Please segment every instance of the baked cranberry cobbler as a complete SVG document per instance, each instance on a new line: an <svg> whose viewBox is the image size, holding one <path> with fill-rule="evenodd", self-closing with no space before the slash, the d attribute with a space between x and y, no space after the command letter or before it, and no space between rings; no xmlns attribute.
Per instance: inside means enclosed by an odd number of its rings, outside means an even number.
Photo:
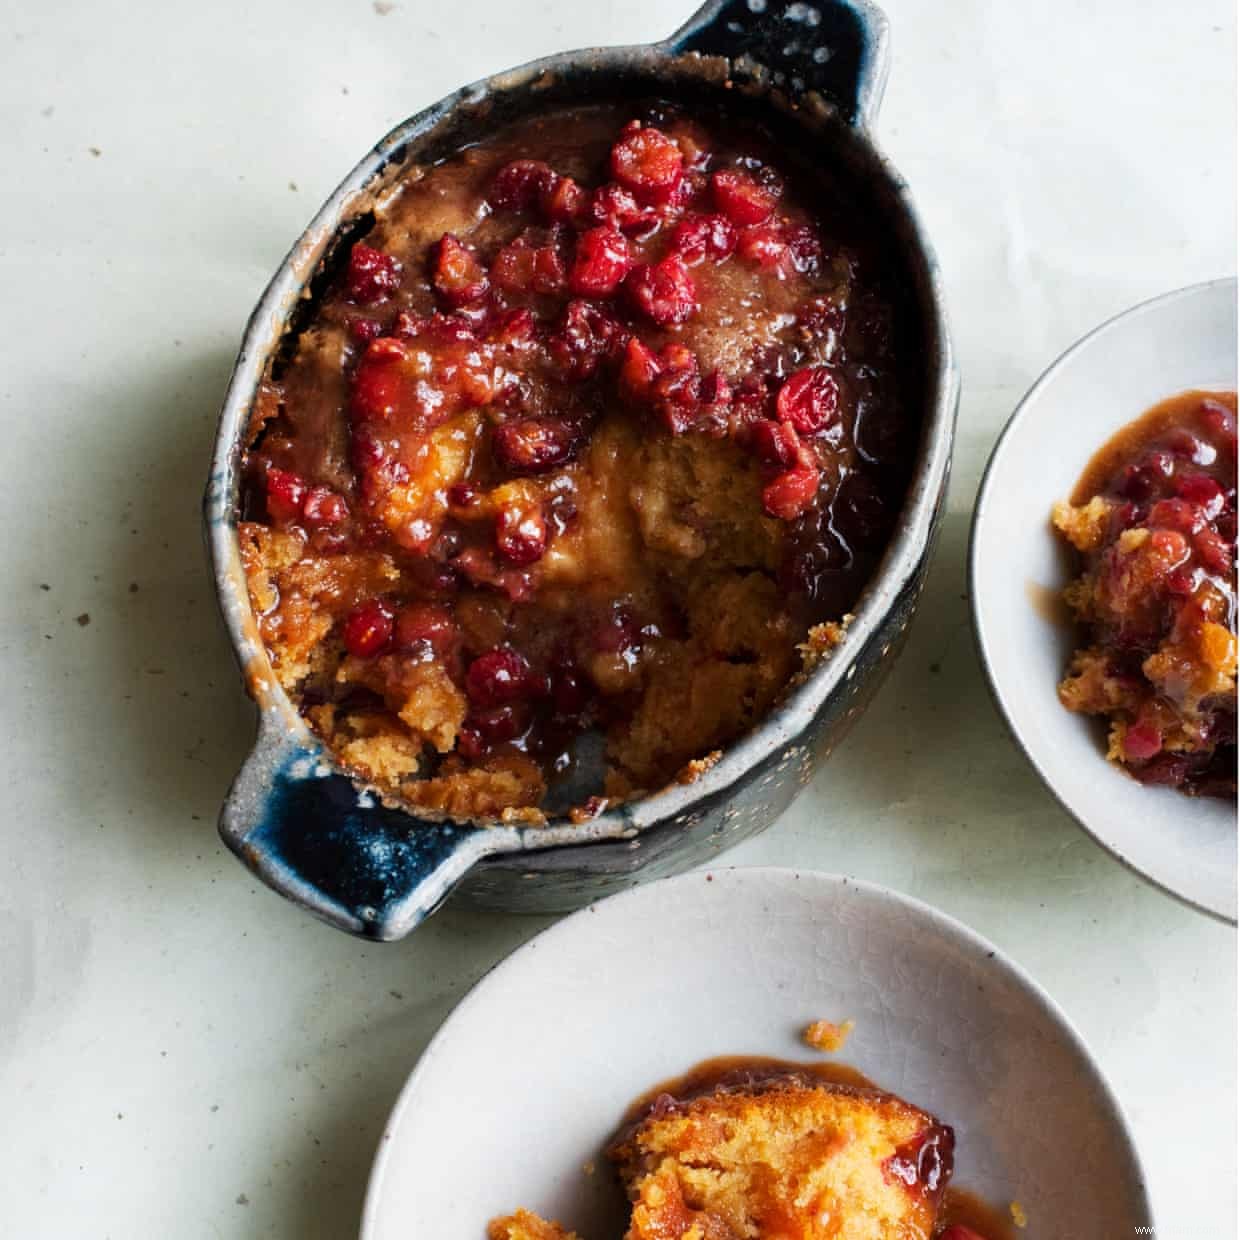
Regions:
<svg viewBox="0 0 1240 1240"><path fill-rule="evenodd" d="M436 167L414 168L378 196L370 230L350 247L262 388L246 465L247 495L241 542L253 605L276 675L344 767L413 806L454 816L541 821L544 800L573 767L575 739L589 731L605 736L608 775L577 818L685 776L758 722L804 665L830 647L882 549L902 497L915 434L899 355L902 303L848 206L743 125L718 128L661 105L578 108L519 122Z"/></svg>
<svg viewBox="0 0 1240 1240"><path fill-rule="evenodd" d="M1067 709L1106 717L1110 727L1108 756L1141 782L1171 785L1190 795L1236 796L1236 394L1188 392L1161 403L1110 441L1088 467L1069 503L1056 504L1053 516L1055 526L1083 556L1086 570L1065 592L1066 601L1088 634L1088 644L1076 652L1058 693Z"/></svg>
<svg viewBox="0 0 1240 1240"><path fill-rule="evenodd" d="M659 1093L620 1134L608 1151L632 1206L624 1240L932 1240L982 1240L980 1233L960 1222L947 1192L953 1169L954 1135L931 1115L879 1089L829 1080L808 1067L759 1063L699 1079L698 1087ZM523 1209L489 1224L488 1240L576 1240L574 1234ZM1001 1240L1010 1230L988 1229L988 1240Z"/></svg>

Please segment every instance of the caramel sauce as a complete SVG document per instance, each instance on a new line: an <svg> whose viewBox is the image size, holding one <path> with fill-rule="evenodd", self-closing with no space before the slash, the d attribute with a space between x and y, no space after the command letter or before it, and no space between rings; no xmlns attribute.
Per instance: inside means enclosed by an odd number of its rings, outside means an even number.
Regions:
<svg viewBox="0 0 1240 1240"><path fill-rule="evenodd" d="M1176 427L1186 423L1205 399L1227 406L1234 413L1237 408L1237 394L1233 391L1192 389L1172 396L1154 405L1138 418L1113 434L1091 458L1072 492L1071 501L1074 505L1083 505L1096 495L1105 492L1119 469L1142 454L1145 448Z"/></svg>
<svg viewBox="0 0 1240 1240"><path fill-rule="evenodd" d="M1032 608L1039 617L1048 623L1060 627L1071 627L1073 622L1071 615L1062 597L1061 590L1030 580L1025 583L1026 596Z"/></svg>
<svg viewBox="0 0 1240 1240"><path fill-rule="evenodd" d="M796 1061L755 1055L728 1055L706 1059L684 1073L665 1080L639 1095L626 1109L612 1144L621 1142L665 1098L684 1103L721 1090L746 1091L789 1078L803 1084L821 1084L881 1096L892 1096L855 1068L837 1061ZM1008 1215L968 1190L949 1185L941 1209L936 1236L954 1223L970 1227L984 1240L1017 1240L1017 1233Z"/></svg>

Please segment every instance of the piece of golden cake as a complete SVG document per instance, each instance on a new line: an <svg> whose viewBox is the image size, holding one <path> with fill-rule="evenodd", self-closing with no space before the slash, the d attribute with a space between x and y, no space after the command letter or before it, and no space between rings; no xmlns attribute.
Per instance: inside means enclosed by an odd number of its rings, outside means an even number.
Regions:
<svg viewBox="0 0 1240 1240"><path fill-rule="evenodd" d="M953 1134L930 1115L893 1096L793 1073L762 1080L751 1079L682 1101L662 1094L643 1117L622 1134L610 1151L634 1206L626 1240L930 1240L952 1168Z"/></svg>
<svg viewBox="0 0 1240 1240"><path fill-rule="evenodd" d="M492 1220L488 1227L488 1240L578 1240L575 1234L564 1229L558 1223L546 1221L524 1209L518 1209L514 1214Z"/></svg>

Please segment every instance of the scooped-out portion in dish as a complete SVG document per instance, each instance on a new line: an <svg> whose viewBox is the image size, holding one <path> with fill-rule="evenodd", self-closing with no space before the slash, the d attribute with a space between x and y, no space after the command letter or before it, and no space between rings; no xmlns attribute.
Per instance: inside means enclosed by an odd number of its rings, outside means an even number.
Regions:
<svg viewBox="0 0 1240 1240"><path fill-rule="evenodd" d="M1086 635L1058 689L1068 710L1104 717L1109 725L1108 757L1142 783L1168 785L1187 794L1236 798L1236 538L1236 393L1189 391L1162 402L1114 436L1092 460L1070 500L1054 506L1053 525L1083 557L1085 571L1065 590L1065 599Z"/></svg>
<svg viewBox="0 0 1240 1240"><path fill-rule="evenodd" d="M375 195L372 225L341 251L266 380L253 419L240 538L252 602L276 676L344 768L416 809L458 818L542 822L560 787L574 787L576 820L696 774L765 715L799 674L835 645L892 529L907 484L919 423L908 298L871 239L861 210L758 130L656 104L592 105L516 122L437 166L408 168ZM572 782L587 735L599 738L606 772L580 797Z"/></svg>
<svg viewBox="0 0 1240 1240"><path fill-rule="evenodd" d="M870 1084L857 1073L837 1065L792 1064L774 1060L732 1058L708 1062L639 1103L607 1151L631 1204L625 1240L933 1240L1008 1240L1011 1230L996 1213L949 1189L953 1169L955 1134L930 1114ZM526 1210L490 1222L488 1240L579 1240L573 1233Z"/></svg>

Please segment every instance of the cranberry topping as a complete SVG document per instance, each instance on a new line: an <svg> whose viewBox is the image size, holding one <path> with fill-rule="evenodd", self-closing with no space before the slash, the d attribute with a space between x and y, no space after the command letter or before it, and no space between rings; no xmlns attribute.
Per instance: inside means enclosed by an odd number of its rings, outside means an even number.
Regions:
<svg viewBox="0 0 1240 1240"><path fill-rule="evenodd" d="M839 390L837 382L829 369L822 366L813 366L798 371L789 377L780 389L777 400L777 413L780 420L788 423L801 434L809 435L828 427L838 416Z"/></svg>
<svg viewBox="0 0 1240 1240"><path fill-rule="evenodd" d="M625 288L634 305L657 324L667 326L684 322L697 310L697 289L689 271L680 255L673 252L656 264L642 264L635 268L626 281Z"/></svg>
<svg viewBox="0 0 1240 1240"><path fill-rule="evenodd" d="M768 514L781 520L792 521L812 506L818 496L819 472L816 466L808 463L799 463L794 467L779 475L765 487L762 493L763 507Z"/></svg>
<svg viewBox="0 0 1240 1240"><path fill-rule="evenodd" d="M898 1148L884 1164L885 1175L902 1183L911 1190L933 1194L944 1190L952 1175L955 1143L954 1131L948 1126L933 1124Z"/></svg>
<svg viewBox="0 0 1240 1240"><path fill-rule="evenodd" d="M538 474L565 464L575 456L580 443L580 433L576 427L560 419L544 417L519 419L501 424L492 434L492 450L498 463L511 474Z"/></svg>
<svg viewBox="0 0 1240 1240"><path fill-rule="evenodd" d="M507 647L499 647L481 654L471 663L466 676L466 693L471 703L483 711L514 702L526 700L536 695L536 680L528 662L519 652Z"/></svg>
<svg viewBox="0 0 1240 1240"><path fill-rule="evenodd" d="M380 599L370 599L354 608L345 619L342 636L346 648L350 654L360 658L371 658L381 653L388 645L393 634L394 617L391 608Z"/></svg>
<svg viewBox="0 0 1240 1240"><path fill-rule="evenodd" d="M708 259L721 263L735 251L738 241L738 233L726 216L715 214L699 214L689 216L680 221L673 233L671 243L673 249L679 252L687 265L694 266Z"/></svg>
<svg viewBox="0 0 1240 1240"><path fill-rule="evenodd" d="M347 275L347 287L349 296L355 301L364 304L371 304L386 300L398 289L400 281L400 265L394 257L358 242L352 247Z"/></svg>
<svg viewBox="0 0 1240 1240"><path fill-rule="evenodd" d="M518 566L526 566L539 560L547 549L548 533L546 521L540 509L511 506L501 509L496 519L495 540L500 555L509 562Z"/></svg>
<svg viewBox="0 0 1240 1240"><path fill-rule="evenodd" d="M484 296L489 286L488 276L472 253L453 234L445 234L432 250L432 281L439 296L451 307L460 307L479 300Z"/></svg>
<svg viewBox="0 0 1240 1240"><path fill-rule="evenodd" d="M659 227L659 216L655 208L639 202L631 192L615 184L607 184L596 190L590 205L590 214L595 222L613 227L631 237L642 238L648 236Z"/></svg>
<svg viewBox="0 0 1240 1240"><path fill-rule="evenodd" d="M450 608L441 604L429 603L415 603L402 608L395 616L394 635L395 646L403 650L413 650L426 646L441 656L446 656L454 649L460 639L460 633Z"/></svg>
<svg viewBox="0 0 1240 1240"><path fill-rule="evenodd" d="M755 454L765 463L783 470L791 469L799 459L800 439L794 427L789 423L761 420L750 427L750 445Z"/></svg>
<svg viewBox="0 0 1240 1240"><path fill-rule="evenodd" d="M531 229L520 235L499 251L492 262L490 277L496 286L508 293L554 295L563 292L567 283L567 267L557 239L543 231ZM525 321L533 328L533 320L531 315Z"/></svg>
<svg viewBox="0 0 1240 1240"><path fill-rule="evenodd" d="M303 522L310 528L326 528L340 524L347 519L349 512L347 501L343 497L324 486L315 486L305 496L301 514Z"/></svg>
<svg viewBox="0 0 1240 1240"><path fill-rule="evenodd" d="M569 282L572 292L582 296L605 297L615 292L630 270L633 261L628 241L618 229L605 225L601 225L584 232L579 238Z"/></svg>
<svg viewBox="0 0 1240 1240"><path fill-rule="evenodd" d="M739 227L761 224L771 216L778 202L779 194L774 188L762 184L744 171L733 169L725 169L712 173L711 186L715 201L720 211Z"/></svg>
<svg viewBox="0 0 1240 1240"><path fill-rule="evenodd" d="M535 160L516 160L502 167L494 178L488 196L491 205L502 210L521 210L529 208L541 199L542 195L554 186L556 174L546 162Z"/></svg>
<svg viewBox="0 0 1240 1240"><path fill-rule="evenodd" d="M659 129L648 127L635 129L614 146L611 155L611 170L616 181L629 190L641 201L651 203L664 202L669 198L679 183L683 174L683 157L677 144Z"/></svg>
<svg viewBox="0 0 1240 1240"><path fill-rule="evenodd" d="M304 479L292 472L273 467L268 469L266 476L266 506L269 517L276 523L287 524L297 521L302 516L302 508L307 495L307 485Z"/></svg>

